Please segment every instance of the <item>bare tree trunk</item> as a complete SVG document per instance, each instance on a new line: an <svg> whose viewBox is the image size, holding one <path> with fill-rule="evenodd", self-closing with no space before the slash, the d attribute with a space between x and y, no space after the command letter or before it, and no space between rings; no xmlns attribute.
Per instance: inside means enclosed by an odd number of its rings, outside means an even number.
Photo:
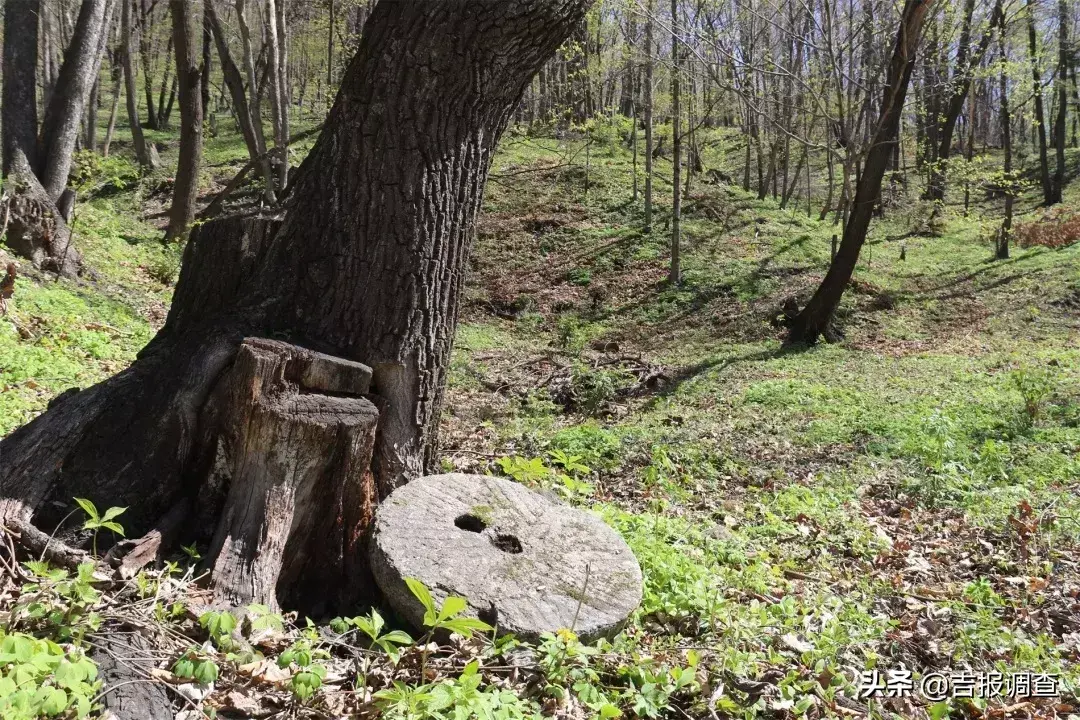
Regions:
<svg viewBox="0 0 1080 720"><path fill-rule="evenodd" d="M335 0L328 0L329 10L329 27L327 41L327 68L326 83L327 93L329 94L333 86L334 76L334 39L336 16L336 11Z"/></svg>
<svg viewBox="0 0 1080 720"><path fill-rule="evenodd" d="M153 130L161 129L157 116L157 107L154 99L153 84L152 59L151 59L153 32L153 17L154 3L148 4L146 0L142 0L141 7L140 40L140 57L143 70L143 87L145 96L147 117L146 127Z"/></svg>
<svg viewBox="0 0 1080 720"><path fill-rule="evenodd" d="M176 53L176 76L179 84L181 124L178 164L174 186L169 225L166 232L166 241L173 241L185 239L194 217L198 190L198 178L201 165L203 109L200 93L201 72L197 59L192 23L191 3L187 0L170 0L170 9L173 21L173 43Z"/></svg>
<svg viewBox="0 0 1080 720"><path fill-rule="evenodd" d="M236 529L259 543L257 548L215 542L214 577L260 577L260 583L219 585L219 595L239 603L284 601L310 611L291 589L329 587L329 578L355 578L357 554L346 543L364 539L363 499L348 492L372 482L380 499L401 483L435 466L437 429L461 291L483 187L497 143L530 78L584 17L586 0L492 3L459 1L436 5L420 2L377 3L364 30L365 39L349 67L320 139L298 170L283 221L230 217L202 225L191 236L167 324L131 367L106 382L65 397L44 414L0 442L0 519L56 527L74 496L127 507L124 526L138 537L185 500L195 506L181 541L188 542L216 526L218 539ZM297 444L296 470L272 478L235 472L247 445L232 442L239 429L228 422L241 378L243 338L272 335L309 351L308 360L268 375L281 385L281 401L266 405L254 397L250 417L265 410L274 422L295 422L313 442ZM361 423L346 423L361 406L364 389L341 374L310 370L359 360L373 368L370 392L379 411L370 468L361 466L361 449L351 449L347 467L318 452L329 439L318 423L341 420L344 433L362 439ZM299 489L306 464L323 464L340 478L322 491L292 494L300 526L286 535L270 516L257 533L236 514L282 508L253 483L282 481L286 493ZM277 583L259 558L296 536L302 545L325 537L322 553L282 554ZM367 588L347 583L335 605L350 607ZM244 432L243 438L271 438L258 447L269 452L281 450L269 434ZM303 399L303 387L343 402ZM58 536L79 541L77 524L69 523ZM303 403L318 403L320 408L305 419ZM322 362L313 350L334 356Z"/></svg>
<svg viewBox="0 0 1080 720"><path fill-rule="evenodd" d="M250 100L248 104L251 124L253 129L257 148L260 156L265 156L267 149L262 120L262 96L259 83L256 78L255 61L251 40L251 33L246 17L246 0L236 0L235 6L242 44L242 59ZM275 202L275 195L270 165L268 159L265 164L264 181L264 198L271 203Z"/></svg>
<svg viewBox="0 0 1080 720"><path fill-rule="evenodd" d="M165 60L163 73L157 96L157 103L155 111L156 129L163 130L168 129L170 111L165 110L170 87L175 93L176 78L172 76L172 56L174 52L174 38L171 33L166 44Z"/></svg>
<svg viewBox="0 0 1080 720"><path fill-rule="evenodd" d="M1048 155L1042 85L1042 72L1039 64L1035 17L1035 7L1034 0L1027 0L1028 44L1033 80L1032 90L1034 99L1036 131L1037 135L1039 159L1039 175L1045 204L1050 205L1054 203L1053 185L1049 170Z"/></svg>
<svg viewBox="0 0 1080 720"><path fill-rule="evenodd" d="M906 0L888 72L879 118L856 189L850 216L844 227L843 240L821 284L809 302L792 322L789 335L789 342L815 343L823 334L828 340L836 337L833 316L857 263L873 211L874 202L879 195L882 180L895 144L907 90L915 62L919 37L925 16L934 0Z"/></svg>
<svg viewBox="0 0 1080 720"><path fill-rule="evenodd" d="M70 229L57 204L65 188L92 76L96 75L105 36L108 8L84 2L77 29L45 114L45 123L40 134L37 127L37 107L34 84L39 47L38 33L42 10L38 0L5 5L2 118L4 172L12 190L4 210L8 219L6 241L10 248L39 267L67 276L77 275L81 262L80 254L72 245Z"/></svg>
<svg viewBox="0 0 1080 720"><path fill-rule="evenodd" d="M936 200L943 200L945 192L945 169L943 165L951 156L953 137L957 121L963 109L965 100L970 90L975 68L980 64L993 38L993 32L1004 12L1003 0L996 0L990 19L990 27L982 37L974 52L969 54L972 18L975 4L974 0L965 0L964 13L959 43L957 66L950 83L951 91L942 115L936 122L937 162L932 169L929 187L929 198Z"/></svg>
<svg viewBox="0 0 1080 720"><path fill-rule="evenodd" d="M120 0L122 7L121 21L122 25L121 31L123 36L122 61L127 113L136 159L141 168L145 170L153 169L156 165L154 154L150 152L145 139L137 108L137 95L133 51L132 9L130 0ZM152 105L147 111L153 116Z"/></svg>
<svg viewBox="0 0 1080 720"><path fill-rule="evenodd" d="M113 83L113 96L106 133L102 146L102 153L103 157L108 157L110 152L111 144L114 135L116 119L117 119L121 95L123 89L122 82L122 78L116 77Z"/></svg>
<svg viewBox="0 0 1080 720"><path fill-rule="evenodd" d="M1052 181L1052 203L1061 203L1065 176L1065 159L1067 112L1067 85L1069 62L1068 27L1069 20L1066 0L1058 0L1058 32L1059 58L1056 77L1057 104L1054 128L1054 140L1056 160L1055 169Z"/></svg>
<svg viewBox="0 0 1080 720"><path fill-rule="evenodd" d="M5 177L17 172L31 175L36 164L38 119L34 69L37 67L39 50L39 18L41 14L41 0L24 0L18 3L9 2L4 5L3 96L1 101L3 141L3 173Z"/></svg>
<svg viewBox="0 0 1080 720"><path fill-rule="evenodd" d="M654 24L652 0L649 0L645 30L645 73L644 94L645 156L644 211L644 229L646 233L651 232L652 226L653 204L653 154L654 150L653 129L653 71L654 63L653 28Z"/></svg>
<svg viewBox="0 0 1080 720"><path fill-rule="evenodd" d="M53 36L59 34L58 30L55 34L51 29L53 13L49 11L48 1L35 0L36 11L40 19L37 36L40 41L39 53L41 61L40 70L43 106L48 106L57 71L55 64L55 54L53 50ZM24 6L30 12L30 6Z"/></svg>
<svg viewBox="0 0 1080 720"><path fill-rule="evenodd" d="M278 24L278 5L285 0L266 0L266 33L269 74L269 92L272 122L274 129L275 150L278 162L278 184L283 190L287 186L288 168L287 101L283 76L288 70L281 65L282 55Z"/></svg>
<svg viewBox="0 0 1080 720"><path fill-rule="evenodd" d="M168 128L178 91L178 78L175 74L171 79L171 84L167 102L162 110L159 109L159 119L163 128Z"/></svg>
<svg viewBox="0 0 1080 720"><path fill-rule="evenodd" d="M682 141L680 127L680 73L679 40L677 28L678 18L678 0L671 0L671 32L673 68L671 73L673 162L672 178L673 186L672 193L671 254L668 278L669 283L676 285L681 282L680 232L681 210L681 186L680 182Z"/></svg>
<svg viewBox="0 0 1080 720"><path fill-rule="evenodd" d="M97 148L97 112L99 100L99 81L95 81L91 89L87 104L85 116L84 141L85 149L91 152L95 152Z"/></svg>
<svg viewBox="0 0 1080 720"><path fill-rule="evenodd" d="M218 52L225 84L228 88L240 129L248 149L250 160L256 163L264 179L264 198L268 204L275 204L274 181L269 160L260 144L259 134L253 124L261 119L254 117L245 92L243 79L230 53L226 35L212 2L207 2L206 7L206 15Z"/></svg>
<svg viewBox="0 0 1080 720"><path fill-rule="evenodd" d="M200 97L204 115L212 126L214 115L210 105L210 76L213 71L212 58L212 48L213 42L211 30L207 21L205 7L212 4L213 0L204 0L204 10L202 26L202 53L200 73Z"/></svg>
<svg viewBox="0 0 1080 720"><path fill-rule="evenodd" d="M40 135L42 145L38 175L47 193L56 202L66 187L80 123L92 88L97 79L107 37L113 4L112 0L86 0L81 7L74 34L58 76L49 105L43 117Z"/></svg>
<svg viewBox="0 0 1080 720"><path fill-rule="evenodd" d="M1008 259L1013 217L1014 193L1013 184L1015 180L1012 176L1012 139L1007 78L1007 58L1005 35L1005 23L1003 17L999 23L999 35L998 39L1001 65L999 75L1000 99L1000 119L1002 130L1002 141L1004 154L1003 179L1006 186L1005 197L1004 216L996 246L996 259Z"/></svg>

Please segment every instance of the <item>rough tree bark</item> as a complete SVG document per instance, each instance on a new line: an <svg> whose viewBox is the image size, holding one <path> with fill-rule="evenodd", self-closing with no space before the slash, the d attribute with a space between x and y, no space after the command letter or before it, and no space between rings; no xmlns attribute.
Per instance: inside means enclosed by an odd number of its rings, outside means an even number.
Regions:
<svg viewBox="0 0 1080 720"><path fill-rule="evenodd" d="M170 0L170 9L173 21L173 43L176 53L176 76L179 84L181 123L178 163L173 191L169 225L166 232L166 241L175 241L184 239L194 218L198 191L198 178L201 165L203 110L201 91L201 79L202 69L199 64L192 24L190 0Z"/></svg>
<svg viewBox="0 0 1080 720"><path fill-rule="evenodd" d="M916 53L923 21L934 0L905 0L899 28L890 62L878 121L855 192L850 215L844 228L843 239L824 279L808 303L792 321L788 338L789 342L815 343L822 335L829 341L837 336L833 323L833 316L856 265L880 191L882 180L896 141L907 90L916 59Z"/></svg>
<svg viewBox="0 0 1080 720"><path fill-rule="evenodd" d="M189 533L230 523L224 492L211 481L222 464L217 448L226 431L214 400L232 385L241 364L236 351L245 337L273 336L294 345L373 367L371 397L379 411L370 469L377 498L435 465L437 428L463 278L483 188L497 142L531 77L584 17L588 0L447 1L380 2L372 12L320 138L297 172L282 218L226 218L202 225L191 235L167 324L131 367L97 386L66 395L53 408L0 442L0 520L53 528L66 516L74 495L128 508L124 523L129 535L143 534L181 501L195 506ZM342 573L340 553L314 557L302 572L316 582ZM251 556L234 542L217 555L214 571ZM260 541L266 549L289 538L263 536ZM325 514L336 517L332 498L325 498ZM74 541L79 535L69 527L59 534Z"/></svg>
<svg viewBox="0 0 1080 720"><path fill-rule="evenodd" d="M86 103L100 67L113 5L112 0L87 0L81 6L74 32L55 82L52 86L39 133L34 85L38 55L39 23L42 17L40 1L31 0L5 5L3 117L4 173L14 187L6 208L10 218L6 243L17 253L29 259L37 266L68 276L77 275L82 260L71 242L71 234L57 205L65 189Z"/></svg>
<svg viewBox="0 0 1080 720"><path fill-rule="evenodd" d="M1 103L3 138L3 173L5 177L17 172L30 173L36 164L38 119L35 80L38 55L39 17L41 13L41 0L25 0L19 3L9 2L4 7L3 79L3 95Z"/></svg>
<svg viewBox="0 0 1080 720"><path fill-rule="evenodd" d="M55 203L66 188L80 125L89 96L98 76L114 4L113 0L86 0L81 6L74 34L68 47L48 106L42 119L40 163L37 174L47 192Z"/></svg>

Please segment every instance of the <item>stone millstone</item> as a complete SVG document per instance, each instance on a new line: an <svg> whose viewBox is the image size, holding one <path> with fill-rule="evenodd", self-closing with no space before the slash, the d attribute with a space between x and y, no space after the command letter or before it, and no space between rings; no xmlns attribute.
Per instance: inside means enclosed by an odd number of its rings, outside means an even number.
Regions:
<svg viewBox="0 0 1080 720"><path fill-rule="evenodd" d="M396 489L378 506L371 548L371 567L378 585L392 607L417 628L422 627L423 609L403 580L412 576L427 585L438 604L448 595L458 595L469 601L466 613L497 626L499 633L512 633L521 639L534 640L542 633L571 627L585 641L616 633L642 599L642 576L637 560L622 538L597 516L551 500L517 483L502 478L454 473L420 478Z"/></svg>

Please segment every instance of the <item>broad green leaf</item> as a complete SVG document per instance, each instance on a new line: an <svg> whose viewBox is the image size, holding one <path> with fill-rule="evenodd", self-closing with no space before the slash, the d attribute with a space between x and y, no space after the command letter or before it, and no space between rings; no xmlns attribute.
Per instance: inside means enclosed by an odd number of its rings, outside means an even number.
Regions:
<svg viewBox="0 0 1080 720"><path fill-rule="evenodd" d="M173 667L173 674L181 678L191 678L194 674L194 662L188 658L184 657L176 662Z"/></svg>
<svg viewBox="0 0 1080 720"><path fill-rule="evenodd" d="M104 521L112 520L125 512L127 508L125 507L109 507L101 518Z"/></svg>
<svg viewBox="0 0 1080 720"><path fill-rule="evenodd" d="M39 693L41 711L51 717L59 715L67 709L69 703L67 694L61 689L54 687L42 687Z"/></svg>
<svg viewBox="0 0 1080 720"><path fill-rule="evenodd" d="M384 626L384 620L377 610L373 609L371 615L371 623L377 636L379 634Z"/></svg>
<svg viewBox="0 0 1080 720"><path fill-rule="evenodd" d="M412 593L421 603L426 610L430 613L432 617L436 617L435 603L429 591L422 582L414 578L405 578L406 585Z"/></svg>
<svg viewBox="0 0 1080 720"><path fill-rule="evenodd" d="M414 642L409 634L400 630L395 630L387 633L380 638L382 640L386 642L402 645L408 645Z"/></svg>
<svg viewBox="0 0 1080 720"><path fill-rule="evenodd" d="M89 517L92 520L99 520L99 514L94 504L90 500L82 498L75 498L76 502Z"/></svg>
<svg viewBox="0 0 1080 720"><path fill-rule="evenodd" d="M213 662L209 660L204 660L196 664L193 677L200 684L207 685L213 682L218 678L219 672L217 665Z"/></svg>
<svg viewBox="0 0 1080 720"><path fill-rule="evenodd" d="M464 598L457 596L448 596L443 603L438 618L442 620L455 617L467 608L467 602Z"/></svg>

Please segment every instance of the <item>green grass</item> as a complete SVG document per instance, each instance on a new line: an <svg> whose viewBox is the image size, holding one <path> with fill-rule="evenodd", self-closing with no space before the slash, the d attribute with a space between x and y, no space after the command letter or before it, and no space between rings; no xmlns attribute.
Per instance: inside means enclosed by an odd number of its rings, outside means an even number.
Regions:
<svg viewBox="0 0 1080 720"><path fill-rule="evenodd" d="M1000 209L964 214L947 205L935 236L912 234L931 208L918 201L876 223L840 313L846 341L795 352L781 348L782 332L768 322L788 296L808 296L828 260L833 225L731 186L696 185L684 203L684 283L677 289L664 285L669 184L659 177L653 233L641 233L641 202L630 203L632 175L628 151L594 149L586 198L581 151L568 144L521 138L504 145L493 172L517 174L490 186L466 317L469 338L498 330L498 343L459 342L451 384L450 465L499 471L498 466L456 450L530 457L569 447L590 465L600 507L633 546L646 575L646 599L638 618L649 653L680 647L709 648L709 666L749 678L771 677L781 697L814 698L820 709L853 668L938 666L1059 672L1074 690L1079 678L1070 646L1047 625L1016 623L1016 611L1044 606L1078 579L1068 559L1080 544L1080 345L1075 317L1062 302L1080 286L1080 245L1061 250L1013 248L1012 260L993 262L990 239ZM537 372L514 375L522 360L555 350L566 362L643 355L672 378L659 392L628 400L590 420L545 403L548 363ZM458 395L459 368L507 382L498 421L470 434L468 408L476 396ZM512 321L491 317L486 301L524 296L536 311ZM933 637L918 637L919 614L930 610L956 619ZM766 713L771 703L744 698L726 709L737 717ZM589 349L594 340L617 340L620 348L606 356ZM519 172L559 164L574 157L574 171ZM971 593L989 587L995 606L971 601ZM792 633L812 648L800 653L781 640ZM912 641L898 644L897 633L915 633ZM1024 222L1034 217L1029 205L1020 206Z"/></svg>
<svg viewBox="0 0 1080 720"><path fill-rule="evenodd" d="M831 700L859 670L873 667L1023 669L1061 673L1074 694L1078 659L1045 609L1062 606L1080 578L1071 562L1080 543L1080 348L1073 297L1080 297L1080 245L1060 250L1015 248L1010 261L992 262L990 237L1001 210L986 204L965 218L957 205L946 205L934 235L920 234L930 208L913 195L876 223L838 317L847 334L842 343L788 351L773 320L788 297L806 298L826 267L835 226L808 216L801 201L786 209L735 186L695 183L684 205L684 283L675 289L665 284L670 161L658 159L654 227L644 232L641 200L631 202L632 166L628 149L609 139L590 148L587 193L583 143L511 134L495 158L451 364L444 430L444 468L504 473L501 457L539 458L539 475L519 476L595 509L624 534L643 566L646 599L627 630L593 661L595 692L643 686L636 673L685 668L692 648L709 683L727 682L718 707L732 717L767 717L788 709L840 717ZM7 433L42 410L50 397L71 386L85 387L125 367L163 320L180 249L164 247L143 208L160 173L78 205L77 243L97 275L74 283L30 275L19 280L11 314L0 321L0 433ZM206 148L205 189L225 181L245 160L244 146L222 119ZM709 140L705 163L738 177L739 137L718 129ZM591 468L566 484L550 469L556 449ZM667 701L700 717L711 689L674 693ZM568 412L556 395L563 383L598 395ZM641 367L658 372L657 384L623 395ZM121 162L88 173L91 185L127 172ZM770 688L758 699L737 687L754 679ZM1024 222L1036 217L1029 197L1019 205ZM167 162L175 151L172 135L162 134ZM632 715L635 701L619 695L625 713ZM1073 182L1068 197L1075 208L1080 190ZM972 708L957 700L956 718Z"/></svg>

